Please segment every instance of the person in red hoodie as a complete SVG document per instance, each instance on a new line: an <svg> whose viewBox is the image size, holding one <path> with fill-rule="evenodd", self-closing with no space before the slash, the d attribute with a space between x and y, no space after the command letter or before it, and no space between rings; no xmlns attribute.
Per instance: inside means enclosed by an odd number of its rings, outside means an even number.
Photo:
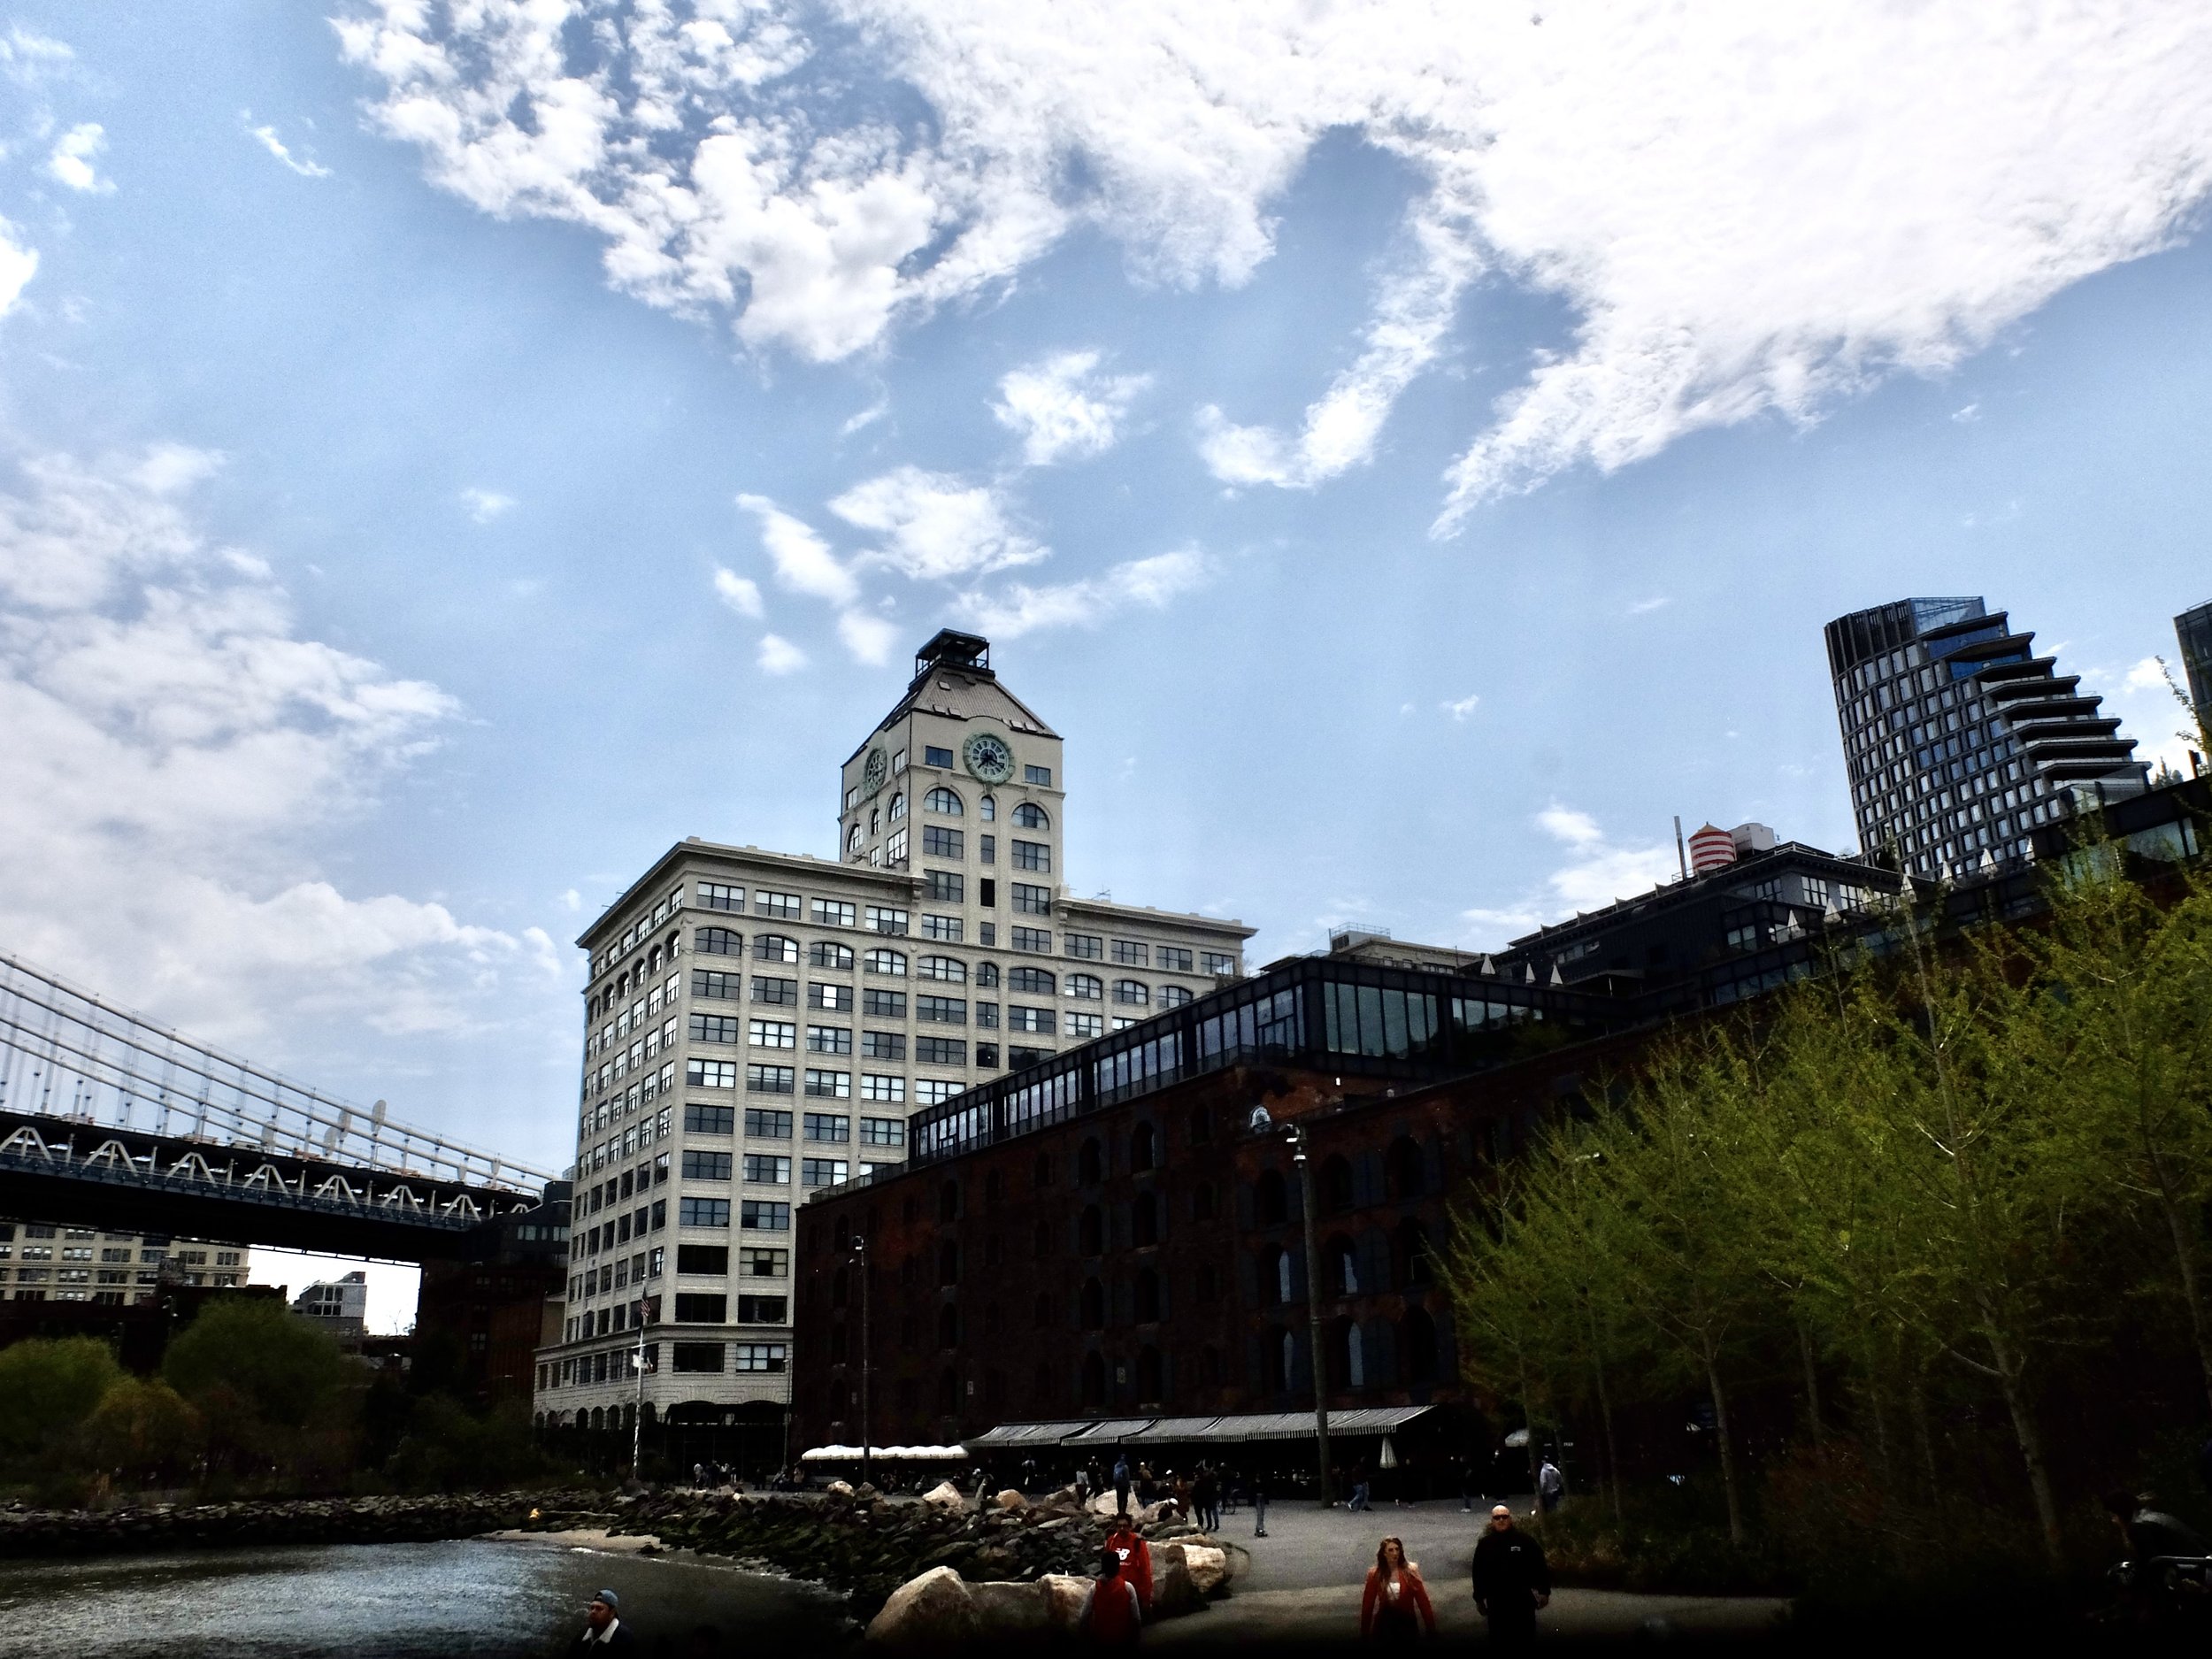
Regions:
<svg viewBox="0 0 2212 1659"><path fill-rule="evenodd" d="M1417 1566L1407 1561L1401 1539L1391 1535L1381 1540L1374 1567L1367 1573L1361 1612L1361 1637L1385 1647L1410 1647L1416 1645L1425 1626L1429 1637L1437 1633L1433 1610Z"/></svg>
<svg viewBox="0 0 2212 1659"><path fill-rule="evenodd" d="M1125 1513L1118 1515L1110 1529L1105 1548L1114 1552L1124 1566L1126 1576L1137 1593L1141 1611L1149 1617L1153 1594L1153 1571L1148 1541L1136 1532L1129 1517Z"/></svg>
<svg viewBox="0 0 2212 1659"><path fill-rule="evenodd" d="M1100 1574L1087 1599L1078 1628L1078 1639L1102 1647L1135 1647L1140 1640L1143 1615L1137 1589L1128 1575L1128 1563L1110 1545L1100 1550Z"/></svg>

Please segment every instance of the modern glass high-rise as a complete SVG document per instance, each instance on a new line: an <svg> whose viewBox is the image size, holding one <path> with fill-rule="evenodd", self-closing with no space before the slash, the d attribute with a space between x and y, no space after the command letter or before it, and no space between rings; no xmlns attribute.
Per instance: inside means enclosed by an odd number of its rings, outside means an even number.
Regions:
<svg viewBox="0 0 2212 1659"><path fill-rule="evenodd" d="M2035 654L2032 633L2012 631L2005 612L1989 613L1981 597L1910 598L1845 616L1827 624L1825 634L1862 848L1870 856L1893 855L1904 869L1935 877L2030 855L2032 829L2075 810L2078 801L2139 792L2147 772L2116 718L2101 713L2101 697L2081 692L2078 677L2057 673L2055 657Z"/></svg>
<svg viewBox="0 0 2212 1659"><path fill-rule="evenodd" d="M2202 720L2212 724L2212 601L2176 616L2175 626L2190 695Z"/></svg>

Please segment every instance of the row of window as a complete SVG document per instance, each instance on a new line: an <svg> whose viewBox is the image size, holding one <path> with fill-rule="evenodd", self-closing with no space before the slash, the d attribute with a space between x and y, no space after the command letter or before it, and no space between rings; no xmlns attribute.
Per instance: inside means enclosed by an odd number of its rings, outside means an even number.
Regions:
<svg viewBox="0 0 2212 1659"><path fill-rule="evenodd" d="M726 1370L742 1373L783 1373L787 1368L787 1345L782 1342L739 1341L734 1343L677 1341L671 1344L672 1370L678 1372L719 1374ZM585 1386L617 1382L634 1383L637 1374L637 1350L625 1347L540 1366L540 1387ZM661 1345L657 1342L643 1345L644 1371L649 1374L657 1371Z"/></svg>
<svg viewBox="0 0 2212 1659"><path fill-rule="evenodd" d="M732 1135L736 1128L736 1108L695 1102L686 1107L685 1129L688 1134ZM748 1107L744 1113L744 1133L749 1138L789 1140L793 1134L794 1117L792 1110ZM852 1118L847 1114L809 1112L803 1114L803 1138L810 1142L847 1143L852 1140ZM860 1145L896 1147L904 1145L906 1126L903 1118L863 1117L858 1120Z"/></svg>

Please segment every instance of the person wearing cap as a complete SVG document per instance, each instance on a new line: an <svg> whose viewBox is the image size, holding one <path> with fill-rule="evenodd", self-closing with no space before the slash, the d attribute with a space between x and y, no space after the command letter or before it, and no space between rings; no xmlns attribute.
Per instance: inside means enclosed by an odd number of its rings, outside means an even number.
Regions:
<svg viewBox="0 0 2212 1659"><path fill-rule="evenodd" d="M1472 1590L1478 1609L1487 1621L1492 1652L1501 1654L1525 1650L1533 1645L1537 1630L1535 1612L1548 1605L1553 1584L1540 1542L1516 1528L1511 1509L1502 1502L1492 1509L1489 1525L1473 1552Z"/></svg>
<svg viewBox="0 0 2212 1659"><path fill-rule="evenodd" d="M586 1611L587 1626L573 1647L576 1653L595 1655L603 1651L629 1652L636 1647L635 1637L624 1626L619 1616L619 1597L614 1590L603 1588L596 1592Z"/></svg>

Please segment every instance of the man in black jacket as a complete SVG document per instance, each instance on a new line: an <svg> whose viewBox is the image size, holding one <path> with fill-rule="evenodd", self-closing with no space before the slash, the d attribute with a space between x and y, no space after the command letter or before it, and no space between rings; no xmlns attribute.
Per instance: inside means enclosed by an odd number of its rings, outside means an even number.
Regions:
<svg viewBox="0 0 2212 1659"><path fill-rule="evenodd" d="M572 1649L578 1655L596 1655L609 1650L617 1653L632 1653L636 1647L636 1638L625 1627L618 1615L619 1598L611 1588L599 1591L588 1607L586 1628Z"/></svg>
<svg viewBox="0 0 2212 1659"><path fill-rule="evenodd" d="M1537 1610L1548 1605L1552 1586L1548 1567L1539 1541L1516 1528L1510 1509L1502 1503L1493 1508L1489 1527L1477 1545L1472 1562L1472 1593L1479 1610L1488 1621L1491 1651L1499 1654L1526 1651L1535 1641Z"/></svg>

